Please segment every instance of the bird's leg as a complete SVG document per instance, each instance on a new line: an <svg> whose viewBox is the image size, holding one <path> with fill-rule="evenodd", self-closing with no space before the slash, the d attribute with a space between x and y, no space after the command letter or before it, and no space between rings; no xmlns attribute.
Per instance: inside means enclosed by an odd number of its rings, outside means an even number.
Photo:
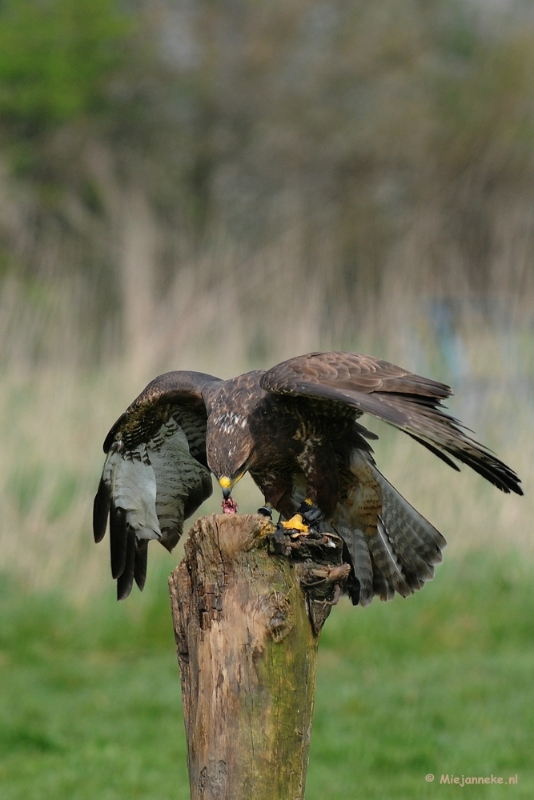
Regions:
<svg viewBox="0 0 534 800"><path fill-rule="evenodd" d="M305 499L299 508L299 512L302 516L304 521L310 526L325 519L325 515L318 506L314 504L311 500Z"/></svg>
<svg viewBox="0 0 534 800"><path fill-rule="evenodd" d="M261 515L265 516L270 519L272 519L272 511L273 509L272 504L267 501L266 501L264 505L258 509L257 513Z"/></svg>
<svg viewBox="0 0 534 800"><path fill-rule="evenodd" d="M294 530L307 535L312 530L314 524L324 519L324 513L315 505L311 499L306 498L301 505L296 513L289 520L281 522L281 526L287 530Z"/></svg>
<svg viewBox="0 0 534 800"><path fill-rule="evenodd" d="M272 518L272 513L274 509L286 517L291 516L294 512L294 505L291 498L292 496L293 485L291 472L285 471L274 471L266 475L259 474L252 471L251 476L262 492L265 500L264 506L258 509L258 513L266 516Z"/></svg>
<svg viewBox="0 0 534 800"><path fill-rule="evenodd" d="M327 442L318 442L311 448L305 447L298 459L301 468L306 480L306 492L305 497L296 514L281 525L288 530L294 530L305 534L314 531L315 525L325 519L328 514L332 512L337 502L338 488L338 471L335 451Z"/></svg>

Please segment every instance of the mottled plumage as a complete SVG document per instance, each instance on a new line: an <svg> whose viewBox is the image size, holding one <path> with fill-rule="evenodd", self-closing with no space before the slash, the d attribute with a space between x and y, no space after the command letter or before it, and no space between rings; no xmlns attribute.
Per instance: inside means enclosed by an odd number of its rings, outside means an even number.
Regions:
<svg viewBox="0 0 534 800"><path fill-rule="evenodd" d="M465 434L461 423L445 413L440 402L452 393L449 387L369 356L335 352L295 357L266 371L254 371L226 381L199 372L170 372L153 380L114 425L103 444L107 457L94 508L95 541L103 539L109 514L112 574L118 580L118 598L127 597L135 580L142 589L146 575L147 543L155 538L170 550L178 541L185 521L212 492L210 470L228 497L235 483L248 471L263 493L267 506L275 508L287 521L299 510L307 522L324 517L345 541L353 572L351 599L366 606L376 594L386 601L397 593L406 596L421 588L441 559L445 539L387 481L377 469L368 440L376 437L357 422L365 411L405 431L455 469L459 469L452 457L466 464L503 491L522 494L517 475L487 449Z"/></svg>

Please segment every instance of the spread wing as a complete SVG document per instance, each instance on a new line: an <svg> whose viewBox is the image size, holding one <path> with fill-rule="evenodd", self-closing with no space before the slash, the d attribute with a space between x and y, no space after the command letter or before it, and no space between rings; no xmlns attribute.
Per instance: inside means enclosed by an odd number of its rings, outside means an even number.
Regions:
<svg viewBox="0 0 534 800"><path fill-rule="evenodd" d="M265 372L260 382L263 389L279 394L311 398L350 405L361 413L366 412L403 430L455 469L460 469L449 456L453 456L473 469L504 492L523 494L518 476L489 450L468 436L460 422L444 412L441 401L452 394L450 386L419 376L385 361L364 355L341 352L313 353L288 360Z"/></svg>
<svg viewBox="0 0 534 800"><path fill-rule="evenodd" d="M142 590L146 577L148 540L156 539L170 551L181 537L184 522L212 492L211 476L206 461L206 410L202 396L202 388L218 379L202 373L188 372L169 372L151 382L115 423L104 442L104 451L107 455L94 505L93 524L95 541L99 542L104 537L109 517L112 576L117 580L118 600L129 596L134 580Z"/></svg>

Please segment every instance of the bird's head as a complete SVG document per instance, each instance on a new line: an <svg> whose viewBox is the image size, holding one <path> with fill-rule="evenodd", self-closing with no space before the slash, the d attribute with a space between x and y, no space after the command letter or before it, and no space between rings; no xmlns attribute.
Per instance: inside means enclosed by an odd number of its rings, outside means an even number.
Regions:
<svg viewBox="0 0 534 800"><path fill-rule="evenodd" d="M227 411L219 415L214 415L208 419L208 423L206 435L206 445L208 465L218 480L225 500L229 498L235 484L241 479L251 466L253 459L253 440L246 417L233 412Z"/></svg>

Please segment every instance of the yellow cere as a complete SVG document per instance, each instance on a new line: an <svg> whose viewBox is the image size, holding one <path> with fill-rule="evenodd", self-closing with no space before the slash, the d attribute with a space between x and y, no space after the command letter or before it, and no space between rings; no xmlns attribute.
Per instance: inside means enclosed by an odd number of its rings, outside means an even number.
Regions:
<svg viewBox="0 0 534 800"><path fill-rule="evenodd" d="M233 485L232 484L231 480L227 477L224 476L219 479L219 483L220 485L223 489L227 489L231 487Z"/></svg>

